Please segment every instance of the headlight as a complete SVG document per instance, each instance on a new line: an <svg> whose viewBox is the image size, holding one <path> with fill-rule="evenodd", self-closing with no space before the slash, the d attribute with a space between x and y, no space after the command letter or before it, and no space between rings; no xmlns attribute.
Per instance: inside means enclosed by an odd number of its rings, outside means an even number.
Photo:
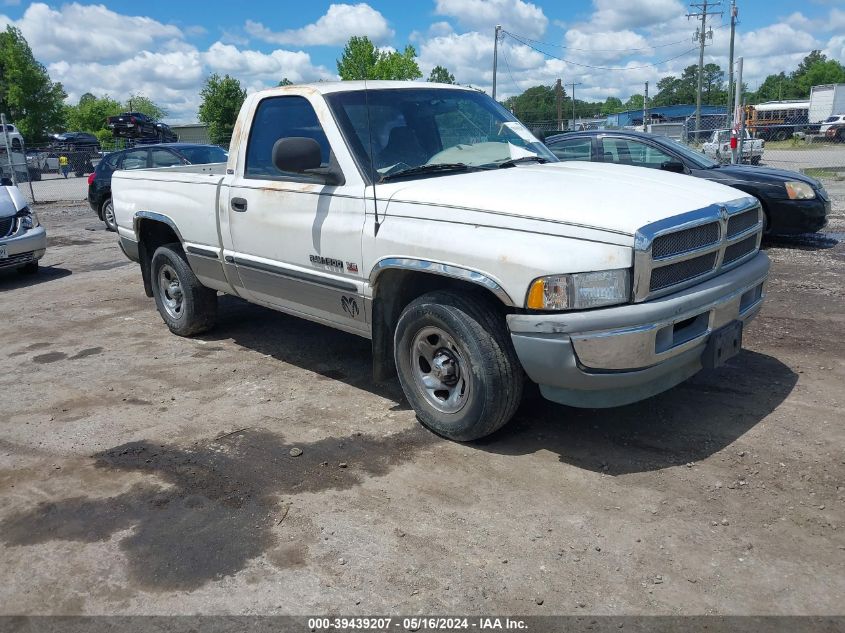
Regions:
<svg viewBox="0 0 845 633"><path fill-rule="evenodd" d="M30 207L25 207L16 213L16 217L18 218L20 228L27 230L32 229L40 225L37 215L28 208Z"/></svg>
<svg viewBox="0 0 845 633"><path fill-rule="evenodd" d="M787 194L790 199L796 200L806 200L815 198L816 194L811 185L800 181L787 181L785 184Z"/></svg>
<svg viewBox="0 0 845 633"><path fill-rule="evenodd" d="M526 308L541 310L562 310L585 309L624 303L630 300L631 288L631 278L629 269L612 270L549 276L536 279L530 286L526 303Z"/></svg>

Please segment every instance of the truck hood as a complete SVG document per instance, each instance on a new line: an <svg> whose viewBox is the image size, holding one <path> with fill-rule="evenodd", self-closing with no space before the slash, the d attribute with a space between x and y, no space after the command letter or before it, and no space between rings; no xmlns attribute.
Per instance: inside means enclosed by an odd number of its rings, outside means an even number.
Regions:
<svg viewBox="0 0 845 633"><path fill-rule="evenodd" d="M653 169L620 165L572 161L563 163L532 164L487 171L464 173L381 184L376 186L377 197L394 202L460 208L584 226L610 232L632 235L641 227L647 224L717 203L722 203L748 196L744 192L710 181ZM384 213L390 216L390 203Z"/></svg>

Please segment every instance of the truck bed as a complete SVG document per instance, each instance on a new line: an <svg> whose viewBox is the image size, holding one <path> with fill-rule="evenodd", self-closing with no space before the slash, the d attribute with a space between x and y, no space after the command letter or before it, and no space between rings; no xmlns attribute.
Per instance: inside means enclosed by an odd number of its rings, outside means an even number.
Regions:
<svg viewBox="0 0 845 633"><path fill-rule="evenodd" d="M217 213L219 186L225 176L226 163L207 164L134 170L122 170L114 172L112 183L113 196L120 234L131 239L137 239L131 229L133 216L139 211L157 213L169 217L180 227L183 239L187 242L218 249L220 245L217 229L218 220Z"/></svg>

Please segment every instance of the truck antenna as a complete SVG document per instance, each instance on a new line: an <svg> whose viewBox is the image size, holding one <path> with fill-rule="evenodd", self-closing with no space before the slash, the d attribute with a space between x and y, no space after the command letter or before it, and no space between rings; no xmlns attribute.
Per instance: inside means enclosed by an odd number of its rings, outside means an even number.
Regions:
<svg viewBox="0 0 845 633"><path fill-rule="evenodd" d="M373 196L375 223L374 228L374 236L377 236L380 228L380 224L378 212L376 190L376 180L375 176L376 172L374 165L374 155L371 123L367 83L366 76L364 76L364 84L365 104L367 115L369 150L371 172L370 174L373 184Z"/></svg>

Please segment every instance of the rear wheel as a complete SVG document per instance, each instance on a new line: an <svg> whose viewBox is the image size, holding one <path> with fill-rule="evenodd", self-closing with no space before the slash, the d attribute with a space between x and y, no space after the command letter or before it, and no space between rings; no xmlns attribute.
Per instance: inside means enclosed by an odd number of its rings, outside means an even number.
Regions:
<svg viewBox="0 0 845 633"><path fill-rule="evenodd" d="M113 199L109 198L102 204L101 215L102 219L106 226L107 230L113 231L117 231L117 226L114 211Z"/></svg>
<svg viewBox="0 0 845 633"><path fill-rule="evenodd" d="M151 274L153 293L159 313L171 331L180 336L189 336L203 332L214 326L217 312L217 292L201 284L192 271L185 258L180 243L170 243L156 249L151 262Z"/></svg>
<svg viewBox="0 0 845 633"><path fill-rule="evenodd" d="M509 421L519 404L523 387L523 372L515 353L503 318L492 302L482 295L442 291L427 294L411 302L401 314L394 336L394 354L401 387L422 424L439 435L457 441L470 441L491 434Z"/></svg>

